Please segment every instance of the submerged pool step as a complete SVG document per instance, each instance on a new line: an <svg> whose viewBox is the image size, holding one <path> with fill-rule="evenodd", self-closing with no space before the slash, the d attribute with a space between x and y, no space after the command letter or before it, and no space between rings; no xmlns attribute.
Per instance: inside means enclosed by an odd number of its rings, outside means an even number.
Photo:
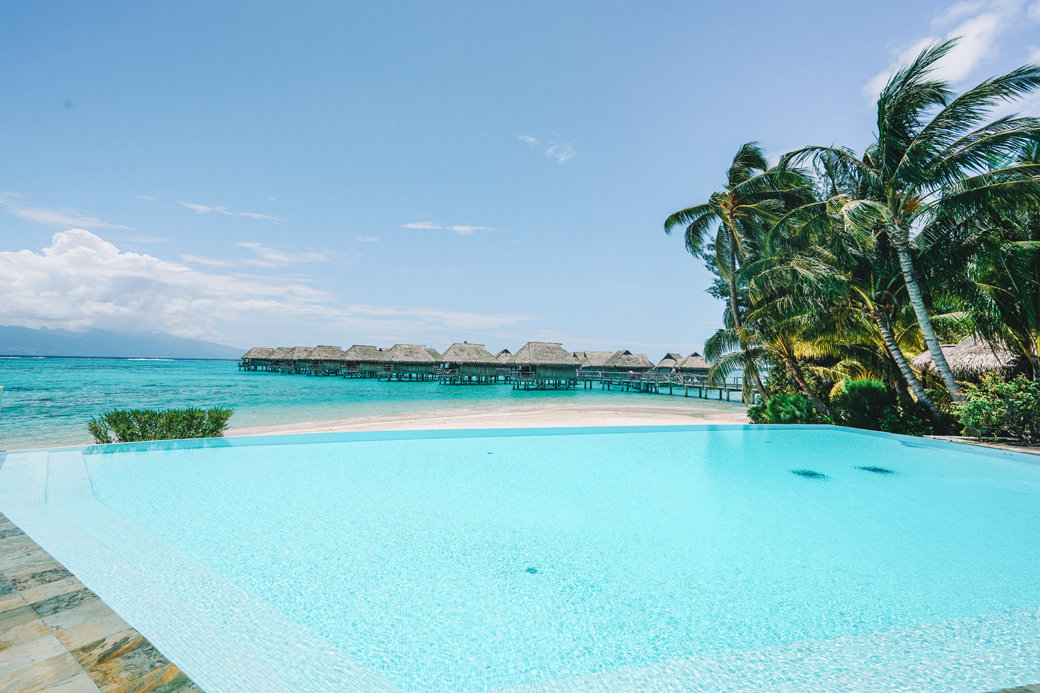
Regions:
<svg viewBox="0 0 1040 693"><path fill-rule="evenodd" d="M258 692L347 690L343 686L355 681L357 690L398 690L376 674L348 659L346 655L158 538L95 500L84 458L80 451L58 451L15 460L4 481L8 493L24 492L25 503L15 504L13 518L91 588L114 610L133 625L209 693L249 690Z"/></svg>

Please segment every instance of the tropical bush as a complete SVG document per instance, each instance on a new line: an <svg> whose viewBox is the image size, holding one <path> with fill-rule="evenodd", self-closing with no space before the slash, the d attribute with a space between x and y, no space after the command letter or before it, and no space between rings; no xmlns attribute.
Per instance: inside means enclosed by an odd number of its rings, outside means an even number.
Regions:
<svg viewBox="0 0 1040 693"><path fill-rule="evenodd" d="M956 406L956 413L963 427L963 434L981 439L1009 438L1014 441L1029 445L1040 444L1040 382L1031 381L1021 374L1008 382L999 373L990 373L983 377L978 385L969 384L965 388L966 401Z"/></svg>
<svg viewBox="0 0 1040 693"><path fill-rule="evenodd" d="M772 397L762 404L749 408L748 414L750 419L755 423L784 424L810 424L831 423L828 419L819 414L811 400L806 396L798 394L780 394Z"/></svg>
<svg viewBox="0 0 1040 693"><path fill-rule="evenodd" d="M206 410L192 407L183 409L155 410L140 409L128 410L114 409L90 420L88 424L88 429L97 444L195 438L221 437L227 426L234 409L217 407Z"/></svg>
<svg viewBox="0 0 1040 693"><path fill-rule="evenodd" d="M913 436L923 436L935 434L940 429L926 406L919 402L913 402L899 405L885 410L879 420L879 430L887 432Z"/></svg>
<svg viewBox="0 0 1040 693"><path fill-rule="evenodd" d="M890 419L893 412L898 414L894 393L887 389L883 382L876 380L845 380L842 388L837 388L830 402L835 414L835 422L840 425L873 430L881 430L882 418Z"/></svg>

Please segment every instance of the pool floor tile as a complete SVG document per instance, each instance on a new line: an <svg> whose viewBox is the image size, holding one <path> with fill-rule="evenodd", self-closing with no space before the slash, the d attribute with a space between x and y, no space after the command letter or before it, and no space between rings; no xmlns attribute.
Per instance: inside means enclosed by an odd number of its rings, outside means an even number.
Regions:
<svg viewBox="0 0 1040 693"><path fill-rule="evenodd" d="M0 514L0 686L0 691L26 693L202 693L201 689L147 640L4 516Z"/></svg>

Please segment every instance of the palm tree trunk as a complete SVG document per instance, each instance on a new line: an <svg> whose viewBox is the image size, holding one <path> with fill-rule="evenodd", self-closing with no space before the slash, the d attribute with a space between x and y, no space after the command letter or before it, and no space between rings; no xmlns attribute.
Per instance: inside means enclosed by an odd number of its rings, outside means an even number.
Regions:
<svg viewBox="0 0 1040 693"><path fill-rule="evenodd" d="M784 354L782 358L789 372L800 388L821 415L829 419L833 419L833 413L829 406L819 398L816 394L808 385L805 379L802 371L796 360Z"/></svg>
<svg viewBox="0 0 1040 693"><path fill-rule="evenodd" d="M728 260L729 266L729 273L728 282L730 297L730 310L733 323L738 335L742 334L742 322L738 308L736 277L736 258L734 248L735 240L731 231L731 237ZM750 374L754 389L764 403L766 399L764 387L757 369L751 366L746 344L741 338L740 345L741 350L744 354L745 375Z"/></svg>
<svg viewBox="0 0 1040 693"><path fill-rule="evenodd" d="M910 387L918 401L927 407L934 420L938 421L942 419L942 414L926 392L921 382L913 372L905 356L897 344L887 313L875 305L870 306L870 316L880 331L885 345L888 352L895 362L905 381Z"/></svg>
<svg viewBox="0 0 1040 693"><path fill-rule="evenodd" d="M908 296L918 321L925 342L946 388L955 401L964 401L964 396L942 352L924 302L908 246L908 233L894 226L889 232L898 257Z"/></svg>

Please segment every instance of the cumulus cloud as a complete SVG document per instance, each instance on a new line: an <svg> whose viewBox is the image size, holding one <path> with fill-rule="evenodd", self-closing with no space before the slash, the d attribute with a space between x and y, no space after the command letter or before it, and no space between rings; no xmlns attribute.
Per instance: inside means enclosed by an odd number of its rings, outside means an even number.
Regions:
<svg viewBox="0 0 1040 693"><path fill-rule="evenodd" d="M442 225L429 221L420 221L418 222L412 222L402 225L402 228L420 230L435 230L452 231L461 236L467 236L472 235L477 232L490 231L498 231L495 227L475 225Z"/></svg>
<svg viewBox="0 0 1040 693"><path fill-rule="evenodd" d="M101 328L122 331L160 330L179 336L228 342L263 342L283 338L287 332L326 334L331 323L356 334L398 330L411 335L501 327L529 320L536 316L509 314L483 314L415 307L350 304L340 296L304 281L242 273L217 274L142 253L127 252L87 230L71 229L54 234L50 245L40 250L0 251L0 324L71 329ZM183 261L219 266L220 260L183 255Z"/></svg>
<svg viewBox="0 0 1040 693"><path fill-rule="evenodd" d="M523 134L518 135L518 140L524 143L529 145L533 145L537 144L538 140L534 137L530 135Z"/></svg>
<svg viewBox="0 0 1040 693"><path fill-rule="evenodd" d="M231 216L236 216L259 220L271 221L276 223L284 220L279 217L251 212L237 212L231 211L228 207L220 205L208 205L183 201L178 201L181 206L201 214L214 213Z"/></svg>
<svg viewBox="0 0 1040 693"><path fill-rule="evenodd" d="M24 220L44 225L62 227L76 226L81 228L94 229L108 228L129 230L130 227L110 223L68 208L48 208L36 206L29 203L16 193L0 193L0 209L11 215Z"/></svg>
<svg viewBox="0 0 1040 693"><path fill-rule="evenodd" d="M870 79L863 89L865 95L872 99L876 97L892 75L900 68L906 65L925 47L948 38L959 37L958 45L936 66L935 77L955 83L965 80L983 61L998 55L1001 35L1021 22L1040 21L1040 2L1035 2L1026 8L1021 0L978 0L954 3L932 20L933 33L911 41L896 52L890 65Z"/></svg>

